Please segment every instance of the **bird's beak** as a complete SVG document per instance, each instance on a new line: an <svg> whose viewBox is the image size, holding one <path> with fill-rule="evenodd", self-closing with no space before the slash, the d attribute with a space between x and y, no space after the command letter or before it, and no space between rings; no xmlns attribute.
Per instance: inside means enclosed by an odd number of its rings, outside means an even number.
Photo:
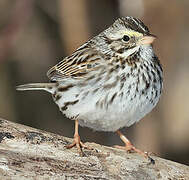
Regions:
<svg viewBox="0 0 189 180"><path fill-rule="evenodd" d="M142 45L148 45L153 43L153 42L157 37L154 35L153 35L149 34L151 35L147 35L143 37L142 37L139 43Z"/></svg>

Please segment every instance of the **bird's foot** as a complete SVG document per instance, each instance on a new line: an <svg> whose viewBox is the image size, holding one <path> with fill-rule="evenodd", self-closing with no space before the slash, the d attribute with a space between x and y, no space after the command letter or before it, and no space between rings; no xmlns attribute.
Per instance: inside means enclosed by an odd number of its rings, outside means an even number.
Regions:
<svg viewBox="0 0 189 180"><path fill-rule="evenodd" d="M149 153L146 153L134 147L130 141L125 137L127 136L124 136L119 130L115 132L120 136L121 140L125 143L125 146L114 146L114 147L119 149L126 150L128 152L135 152L141 155L150 161L150 164L155 164L155 161L147 154Z"/></svg>
<svg viewBox="0 0 189 180"><path fill-rule="evenodd" d="M86 145L82 142L81 142L79 134L75 134L74 137L73 143L69 145L66 146L67 149L71 149L72 147L76 146L79 154L81 155L79 156L84 156L84 154L82 150L82 148L89 149L87 150L92 150L94 149Z"/></svg>
<svg viewBox="0 0 189 180"><path fill-rule="evenodd" d="M144 152L140 150L135 147L130 143L128 143L124 146L115 145L114 147L120 149L125 150L130 153L133 152L135 152L141 155L150 161L151 164L155 164L155 160L150 157L147 152Z"/></svg>

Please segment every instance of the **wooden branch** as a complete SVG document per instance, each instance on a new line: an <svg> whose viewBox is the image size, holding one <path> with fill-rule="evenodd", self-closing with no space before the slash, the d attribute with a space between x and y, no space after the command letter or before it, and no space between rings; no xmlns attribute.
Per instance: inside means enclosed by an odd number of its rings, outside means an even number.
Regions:
<svg viewBox="0 0 189 180"><path fill-rule="evenodd" d="M123 151L108 147L103 146L93 143L86 143L96 149L92 151L84 150L85 157L80 157L77 152L76 147L68 150L64 147L73 141L71 139L54 134L4 120L0 118L0 179L10 178L19 179L42 179L105 179L109 180L114 179L125 179L129 180L140 179L171 179L169 180L178 179L189 179L189 167L184 165L180 164L156 157L154 157L156 164L150 164L142 157L134 153L130 154L126 153Z"/></svg>

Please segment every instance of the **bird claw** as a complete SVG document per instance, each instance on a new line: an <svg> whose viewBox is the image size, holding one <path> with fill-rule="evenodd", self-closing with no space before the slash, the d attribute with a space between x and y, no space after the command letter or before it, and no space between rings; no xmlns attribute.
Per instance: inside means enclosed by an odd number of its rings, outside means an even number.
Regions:
<svg viewBox="0 0 189 180"><path fill-rule="evenodd" d="M155 164L155 160L150 157L147 152L144 152L136 148L131 144L130 145L122 146L116 145L113 147L120 149L125 150L129 153L135 152L141 155L150 161L149 164Z"/></svg>
<svg viewBox="0 0 189 180"><path fill-rule="evenodd" d="M74 147L75 145L77 148L78 152L80 156L84 156L84 154L82 150L82 148L90 150L92 150L94 149L86 145L82 142L81 143L80 137L77 133L76 135L75 133L73 143L71 143L71 144L66 146L67 149L70 149Z"/></svg>
<svg viewBox="0 0 189 180"><path fill-rule="evenodd" d="M149 164L151 164L155 165L155 160L148 155L148 160L150 161Z"/></svg>
<svg viewBox="0 0 189 180"><path fill-rule="evenodd" d="M128 153L137 152L135 147L131 145L132 146L126 146L128 145L124 146L115 145L114 147L118 149L126 150Z"/></svg>
<svg viewBox="0 0 189 180"><path fill-rule="evenodd" d="M128 146L123 146L115 145L112 147L119 149L125 150L129 153L133 152L133 149L131 148L126 147Z"/></svg>

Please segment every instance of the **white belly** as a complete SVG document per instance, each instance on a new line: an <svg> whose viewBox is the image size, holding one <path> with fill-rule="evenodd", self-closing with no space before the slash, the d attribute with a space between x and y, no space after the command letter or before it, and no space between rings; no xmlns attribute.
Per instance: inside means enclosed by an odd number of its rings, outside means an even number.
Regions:
<svg viewBox="0 0 189 180"><path fill-rule="evenodd" d="M128 127L137 122L153 109L154 106L156 105L157 101L153 104L150 103L140 102L135 99L131 101L130 100L123 102L124 100L122 100L118 97L116 98L120 100L115 103L111 103L113 104L107 107L109 108L100 108L102 107L96 108L96 104L90 104L90 108L89 106L84 107L83 111L84 113L78 117L80 125L88 127L98 131L115 131L123 127Z"/></svg>
<svg viewBox="0 0 189 180"><path fill-rule="evenodd" d="M159 100L162 88L162 71L157 59L154 58L154 54L151 46L145 46L140 48L140 55L141 57L140 62L136 62L135 66L127 64L123 68L115 69L116 64L107 66L107 62L105 61L105 65L100 66L101 69L97 71L90 71L93 77L89 79L81 78L80 80L71 78L64 81L60 82L60 86L65 86L70 83L74 86L65 92L55 91L54 98L60 109L69 119L78 119L81 126L85 126L100 131L115 131L125 126L130 126L142 118L153 109ZM113 67L113 71L109 72Z"/></svg>
<svg viewBox="0 0 189 180"><path fill-rule="evenodd" d="M136 82L138 77L135 78L131 77L131 79L128 78L124 84L123 88L120 91L120 82L115 87L108 90L104 88L104 84L100 82L98 86L92 87L94 86L89 85L82 87L74 87L68 91L63 93L61 98L56 102L60 108L60 109L68 118L73 119L78 119L80 125L91 128L98 131L115 131L121 128L126 126L130 126L134 123L137 122L153 109L159 100L161 92L161 86L160 82L152 83L149 86L147 90L143 94L143 90L145 90L146 86L142 80L142 77L140 77L140 85L137 89L137 84ZM70 102L66 109L63 111L61 107L65 106L65 102ZM114 82L111 79L106 84ZM112 97L113 101L111 103Z"/></svg>

